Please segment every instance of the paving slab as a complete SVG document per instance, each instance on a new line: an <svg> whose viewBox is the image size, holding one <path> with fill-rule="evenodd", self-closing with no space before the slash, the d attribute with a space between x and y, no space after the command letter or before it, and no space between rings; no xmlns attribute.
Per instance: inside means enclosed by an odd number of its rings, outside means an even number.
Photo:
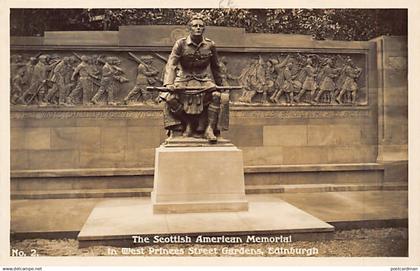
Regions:
<svg viewBox="0 0 420 271"><path fill-rule="evenodd" d="M366 191L344 192L298 193L264 194L246 195L247 200L251 203L285 201L310 214L326 222L354 222L364 220L375 220L408 219L408 192L404 191ZM79 233L93 209L99 203L110 199L92 198L87 199L79 198L77 199L52 199L30 200L11 200L11 232L17 235L22 235L30 233L35 237L42 237L51 232L61 233L71 231ZM138 204L148 204L150 197L136 197ZM127 198L112 198L114 205L123 204ZM139 213L135 213L130 216L139 216Z"/></svg>

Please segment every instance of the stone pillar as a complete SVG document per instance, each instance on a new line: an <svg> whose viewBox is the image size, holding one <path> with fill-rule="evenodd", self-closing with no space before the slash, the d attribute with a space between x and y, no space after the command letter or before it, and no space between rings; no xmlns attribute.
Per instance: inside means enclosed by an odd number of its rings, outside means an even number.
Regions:
<svg viewBox="0 0 420 271"><path fill-rule="evenodd" d="M408 162L408 99L407 44L407 37L386 36L382 36L372 40L376 42L377 48L378 86L378 154L377 161L385 165L385 181L406 181L408 173L407 160Z"/></svg>

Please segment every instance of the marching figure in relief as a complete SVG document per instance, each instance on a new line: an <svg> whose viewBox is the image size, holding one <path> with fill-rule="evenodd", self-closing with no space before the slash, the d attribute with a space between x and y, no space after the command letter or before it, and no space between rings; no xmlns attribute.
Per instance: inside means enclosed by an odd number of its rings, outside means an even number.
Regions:
<svg viewBox="0 0 420 271"><path fill-rule="evenodd" d="M136 84L123 100L124 104L128 104L128 103L134 96L139 95L138 99L140 99L144 102L148 103L152 102L152 98L151 93L146 90L146 87L155 85L157 82L161 81L157 76L160 72L152 66L152 62L153 56L143 56L138 58L134 56L136 55L130 54L139 64L137 68Z"/></svg>
<svg viewBox="0 0 420 271"><path fill-rule="evenodd" d="M48 90L48 91L41 104L41 105L45 105L53 101L51 101L58 92L58 102L60 105L65 104L68 93L71 85L67 74L71 74L73 69L70 63L70 57L64 57L55 67L52 72L52 76L50 80L52 84L52 88Z"/></svg>
<svg viewBox="0 0 420 271"><path fill-rule="evenodd" d="M315 97L316 90L318 86L315 80L317 70L314 66L313 68L313 62L312 60L309 56L306 61L306 65L301 71L298 77L300 82L303 82L302 87L302 88L298 94L295 98L295 101L299 103L302 96L308 91L310 91L310 101L312 104Z"/></svg>
<svg viewBox="0 0 420 271"><path fill-rule="evenodd" d="M48 89L49 80L49 76L50 72L60 61L56 61L51 64L49 64L50 55L40 55L38 63L34 67L29 87L22 95L19 99L19 102L23 104L31 104L34 100L37 104L43 99ZM30 97L27 99L28 95Z"/></svg>
<svg viewBox="0 0 420 271"><path fill-rule="evenodd" d="M300 90L302 86L301 81L300 83L297 79L296 81L296 75L292 74L294 64L292 62L288 62L284 71L284 82L280 89L280 91L274 99L278 104L278 97L280 97L283 91L285 93L286 97L286 102L290 104L294 104L294 93Z"/></svg>
<svg viewBox="0 0 420 271"><path fill-rule="evenodd" d="M104 64L102 68L102 76L99 90L97 92L91 100L93 104L98 104L98 101L102 94L107 93L107 101L108 105L117 105L114 99L114 94L115 90L119 87L117 83L124 83L130 81L123 76L124 72L121 68L117 67L122 63L117 57L107 57Z"/></svg>
<svg viewBox="0 0 420 271"><path fill-rule="evenodd" d="M92 64L88 56L84 55L80 57L81 62L76 68L71 76L71 80L74 81L77 75L78 79L76 87L72 90L66 101L68 105L74 105L76 102L76 98L82 94L82 101L83 105L93 105L90 101L93 91L94 84L99 84L94 80L98 80L99 78L96 71L93 69Z"/></svg>
<svg viewBox="0 0 420 271"><path fill-rule="evenodd" d="M236 80L240 79L238 77L233 75L230 73L229 72L227 68L227 60L225 56L224 56L222 57L221 57L219 62L223 86L229 86L229 80Z"/></svg>
<svg viewBox="0 0 420 271"><path fill-rule="evenodd" d="M333 62L331 58L327 58L325 62L325 65L321 70L317 77L318 78L319 86L319 91L316 96L314 100L319 104L319 100L323 93L328 92L329 92L333 99L335 98L334 95L336 88L337 88L334 79L337 78L339 69L334 69L333 66Z"/></svg>
<svg viewBox="0 0 420 271"><path fill-rule="evenodd" d="M342 96L346 93L351 93L351 102L352 104L356 104L357 94L358 90L358 86L356 81L359 77L361 73L361 69L357 67L356 66L353 62L351 58L347 58L346 63L342 69L341 74L337 82L339 93L338 97L336 99L339 104L342 104Z"/></svg>
<svg viewBox="0 0 420 271"><path fill-rule="evenodd" d="M24 74L25 74L25 70L23 69L19 69L18 68L17 73L12 79L11 97L10 100L12 104L17 104L17 101L22 94L23 92L23 87L25 83Z"/></svg>
<svg viewBox="0 0 420 271"><path fill-rule="evenodd" d="M239 100L241 102L247 103L251 103L254 96L259 93L262 94L262 102L267 104L267 94L269 86L268 81L266 75L266 66L262 57L260 55L248 68L244 68L239 78L241 83L244 87L245 90Z"/></svg>
<svg viewBox="0 0 420 271"><path fill-rule="evenodd" d="M281 62L277 60L273 59L272 61L274 65L274 69L276 77L275 78L275 90L273 94L271 95L269 99L274 103L279 103L279 99L283 93L287 92L284 88L285 74L284 74L287 68L286 65L290 58L290 55L287 55L285 59Z"/></svg>

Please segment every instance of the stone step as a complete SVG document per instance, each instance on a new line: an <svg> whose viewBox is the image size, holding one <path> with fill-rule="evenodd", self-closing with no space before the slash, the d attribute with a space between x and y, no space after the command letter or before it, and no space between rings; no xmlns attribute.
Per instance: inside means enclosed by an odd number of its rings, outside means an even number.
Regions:
<svg viewBox="0 0 420 271"><path fill-rule="evenodd" d="M123 189L96 189L74 190L56 190L34 191L17 191L11 193L11 199L15 200L18 199L59 199L82 198L98 198L121 197L149 197L152 190L152 188L125 188Z"/></svg>
<svg viewBox="0 0 420 271"><path fill-rule="evenodd" d="M246 185L246 194L284 193L305 193L328 192L363 191L378 191L382 190L386 191L401 190L408 190L408 184L403 182L386 182L388 183L376 184L310 184L288 185ZM11 193L11 199L15 200L24 199L55 199L78 198L100 198L123 197L149 197L152 190L152 188L124 188L122 189L95 189L73 190L55 190L33 191L15 191Z"/></svg>
<svg viewBox="0 0 420 271"><path fill-rule="evenodd" d="M246 193L249 194L279 193L302 193L325 192L334 192L357 191L364 191L387 190L387 191L394 190L408 190L408 183L400 182L386 182L388 183L372 184L307 184L285 185L246 185Z"/></svg>

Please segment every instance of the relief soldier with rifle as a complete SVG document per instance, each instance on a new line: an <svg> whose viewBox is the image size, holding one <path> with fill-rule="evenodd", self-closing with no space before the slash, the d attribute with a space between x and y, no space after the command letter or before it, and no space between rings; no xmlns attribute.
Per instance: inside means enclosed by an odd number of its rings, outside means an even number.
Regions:
<svg viewBox="0 0 420 271"><path fill-rule="evenodd" d="M90 101L93 93L93 85L99 85L99 83L94 80L99 80L97 73L93 68L90 62L88 57L84 55L80 56L75 53L72 54L76 55L82 62L77 66L71 77L72 82L78 75L78 79L76 87L72 90L70 94L67 98L66 103L67 105L71 105L75 104L76 97L80 96L80 92L82 95L82 103L85 105L93 105Z"/></svg>
<svg viewBox="0 0 420 271"><path fill-rule="evenodd" d="M158 77L159 71L152 66L152 62L153 56L143 56L139 58L130 52L129 54L138 64L136 82L135 86L132 88L124 99L123 103L128 104L130 100L137 95L139 95L138 99L140 99L144 102L148 103L152 102L151 93L147 92L146 87L149 85L155 85L158 81L162 82Z"/></svg>
<svg viewBox="0 0 420 271"><path fill-rule="evenodd" d="M50 77L50 73L54 68L61 60L58 60L50 64L49 65L50 55L40 55L38 63L34 66L29 88L25 91L19 99L19 102L23 104L30 104L35 101L37 104L42 101L47 92L48 88L51 83Z"/></svg>

